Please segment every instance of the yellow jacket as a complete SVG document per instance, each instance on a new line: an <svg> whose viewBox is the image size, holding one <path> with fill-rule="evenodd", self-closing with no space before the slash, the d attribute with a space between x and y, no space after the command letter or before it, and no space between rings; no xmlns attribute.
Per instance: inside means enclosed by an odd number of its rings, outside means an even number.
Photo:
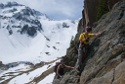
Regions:
<svg viewBox="0 0 125 84"><path fill-rule="evenodd" d="M81 41L85 44L89 44L89 38L91 38L95 36L95 34L91 33L87 33L83 32L85 33L81 33L79 39ZM88 42L87 40L88 38Z"/></svg>

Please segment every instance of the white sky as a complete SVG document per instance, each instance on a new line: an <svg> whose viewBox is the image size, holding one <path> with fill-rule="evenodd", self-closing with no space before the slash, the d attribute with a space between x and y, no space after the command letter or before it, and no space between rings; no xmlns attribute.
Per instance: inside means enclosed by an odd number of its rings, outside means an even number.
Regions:
<svg viewBox="0 0 125 84"><path fill-rule="evenodd" d="M68 19L75 20L80 18L82 17L83 1L85 0L0 0L0 3L4 3L10 1L14 1L30 7L33 9L35 9L39 11L48 15L51 19L60 20Z"/></svg>

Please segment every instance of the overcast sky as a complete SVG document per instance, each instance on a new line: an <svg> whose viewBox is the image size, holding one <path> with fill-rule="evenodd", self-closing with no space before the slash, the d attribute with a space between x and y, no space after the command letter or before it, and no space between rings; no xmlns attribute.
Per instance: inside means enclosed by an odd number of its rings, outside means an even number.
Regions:
<svg viewBox="0 0 125 84"><path fill-rule="evenodd" d="M82 17L83 1L84 0L0 0L0 3L4 3L10 1L15 1L24 5L31 7L33 9L35 9L41 12L41 13L45 13L46 15L52 19L59 20L69 19L74 20L80 19Z"/></svg>

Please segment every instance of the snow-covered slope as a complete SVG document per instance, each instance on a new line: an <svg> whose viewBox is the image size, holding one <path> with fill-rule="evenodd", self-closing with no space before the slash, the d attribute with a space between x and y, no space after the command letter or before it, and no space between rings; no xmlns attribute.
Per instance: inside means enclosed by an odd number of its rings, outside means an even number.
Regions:
<svg viewBox="0 0 125 84"><path fill-rule="evenodd" d="M46 15L47 14L43 14L33 9L30 9L30 8L23 5L21 5L15 2L9 2L6 4L0 4L0 61L1 61L5 64L16 62L29 62L35 64L42 62L49 62L54 60L65 55L66 53L66 51L70 44L71 38L72 40L77 31L77 21L65 20L61 21L57 21L49 19ZM48 65L46 65L41 68L37 69L33 71L28 74L26 79L23 79L26 74L21 73L22 75L18 76L20 73L22 71L26 71L28 66L29 67L28 70L31 69L31 67L28 65L23 64L25 65L22 66L20 65L14 68L7 69L7 71L0 71L0 79L4 78L0 82L0 83L14 76L14 79L10 81L10 83L8 84L14 84L14 83L18 84L22 84L31 81L31 79L37 76L43 72L39 73L41 71L45 72L44 71L48 69ZM51 75L39 83L39 84L43 84L47 79L54 76L54 74L51 74ZM16 78L14 73L13 76L4 75L10 72L15 72L17 77ZM51 64L51 68L54 64ZM18 71L18 70L22 70L19 72ZM52 77L51 81L52 83L52 79L53 79ZM34 73L36 74L31 74ZM23 80L18 80L21 79Z"/></svg>
<svg viewBox="0 0 125 84"><path fill-rule="evenodd" d="M3 63L8 63L16 61L30 61L36 63L36 62L45 61L49 61L61 56L65 55L66 49L68 46L73 35L74 36L76 33L76 27L77 23L74 21L67 20L63 21L53 21L46 17L46 15L22 5L18 5L16 2L15 4L17 4L16 6L9 2L10 3L3 5L6 7L1 8L3 7L0 8L1 12L0 14L1 16L1 20L0 39L1 39L0 44L0 58ZM9 5L9 6L6 5L10 4Z"/></svg>

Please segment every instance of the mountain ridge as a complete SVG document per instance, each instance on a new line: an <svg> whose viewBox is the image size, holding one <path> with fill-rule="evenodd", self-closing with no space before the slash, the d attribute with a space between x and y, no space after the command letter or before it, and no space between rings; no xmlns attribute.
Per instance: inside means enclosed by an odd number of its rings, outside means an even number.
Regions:
<svg viewBox="0 0 125 84"><path fill-rule="evenodd" d="M30 82L33 78L35 81L35 77L37 77L41 74L42 74L54 66L55 61L54 60L58 61L60 59L57 59L61 57L66 54L66 50L70 44L71 39L73 39L76 33L77 19L76 21L68 20L62 20L58 21L54 20L48 18L46 14L41 13L24 5L21 5L17 3L10 2L6 4L0 4L0 40L1 38L0 45L0 80L1 78L0 83L19 83L17 84L22 83L21 84ZM54 77L54 73L51 69L52 74L50 73L41 80L38 82L41 82L45 80L51 75L52 79ZM21 81L21 83L19 79L23 79ZM27 76L26 78L23 76ZM51 78L50 83L52 80ZM45 81L48 82L50 81Z"/></svg>

